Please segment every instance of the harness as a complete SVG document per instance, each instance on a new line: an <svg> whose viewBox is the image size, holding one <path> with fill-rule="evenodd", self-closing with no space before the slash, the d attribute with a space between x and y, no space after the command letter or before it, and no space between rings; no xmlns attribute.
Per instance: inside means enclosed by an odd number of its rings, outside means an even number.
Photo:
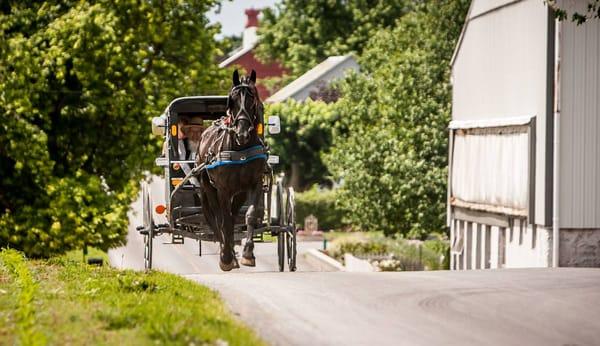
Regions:
<svg viewBox="0 0 600 346"><path fill-rule="evenodd" d="M222 151L223 142L226 134L234 132L233 128L239 120L244 119L250 123L250 131L256 129L255 119L251 116L249 112L245 107L246 92L253 96L253 91L249 84L243 83L232 88L227 103L228 113L228 117L219 119L215 125L221 129L222 133L219 139L220 143L218 153L214 153L207 158L205 169L210 170L221 166L234 165L241 165L257 159L268 159L268 150L265 146L262 138L258 137L261 144L239 151ZM241 101L239 111L235 114L231 114L230 111L233 100L231 95L239 89ZM257 107L255 104L255 112Z"/></svg>
<svg viewBox="0 0 600 346"><path fill-rule="evenodd" d="M239 165L244 164L257 159L268 159L268 153L264 146L258 145L239 151L224 151L220 152L214 156L210 163L205 166L205 169L210 170L221 166L232 165Z"/></svg>

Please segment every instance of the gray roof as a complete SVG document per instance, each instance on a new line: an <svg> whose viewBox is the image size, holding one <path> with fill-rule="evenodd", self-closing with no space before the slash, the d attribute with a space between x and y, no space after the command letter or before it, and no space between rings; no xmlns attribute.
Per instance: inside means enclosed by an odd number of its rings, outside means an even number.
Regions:
<svg viewBox="0 0 600 346"><path fill-rule="evenodd" d="M330 82L332 80L338 77L342 77L346 70L349 69L358 70L359 68L357 63L351 55L344 56L333 56L328 58L310 70L269 97L265 102L270 103L274 103L281 102L292 97L298 100L306 99L304 97L297 98L302 92L306 92L308 88L313 88L320 81ZM334 71L337 69L344 69L340 71Z"/></svg>

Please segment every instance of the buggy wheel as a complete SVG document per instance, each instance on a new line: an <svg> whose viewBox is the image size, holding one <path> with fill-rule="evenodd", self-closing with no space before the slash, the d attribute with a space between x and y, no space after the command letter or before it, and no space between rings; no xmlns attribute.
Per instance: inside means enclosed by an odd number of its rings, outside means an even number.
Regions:
<svg viewBox="0 0 600 346"><path fill-rule="evenodd" d="M284 231L285 223L285 218L283 198L283 187L281 181L279 181L276 186L276 216L276 221L275 225L279 226L278 227L277 236L277 245L278 263L279 271L282 272L284 271L285 261L285 244L286 232Z"/></svg>
<svg viewBox="0 0 600 346"><path fill-rule="evenodd" d="M155 226L152 215L152 208L149 189L148 190L148 186L145 182L142 188L143 220L143 226L147 234L144 235L144 266L146 270L152 269L152 255L153 241Z"/></svg>
<svg viewBox="0 0 600 346"><path fill-rule="evenodd" d="M285 268L285 236L286 232L282 231L280 231L277 236L277 244L278 262L279 272L283 272Z"/></svg>
<svg viewBox="0 0 600 346"><path fill-rule="evenodd" d="M276 185L275 188L274 204L272 205L273 199L268 202L268 207L271 211L271 224L277 226L284 226L285 222L284 217L285 217L284 208L284 201L283 199L284 189L280 180ZM271 209L273 206L275 207L274 214L272 209Z"/></svg>
<svg viewBox="0 0 600 346"><path fill-rule="evenodd" d="M287 254L287 259L289 271L296 271L296 262L297 248L296 235L295 212L295 197L294 190L291 186L287 189L286 208L285 216L286 224L286 229L285 236L286 234Z"/></svg>

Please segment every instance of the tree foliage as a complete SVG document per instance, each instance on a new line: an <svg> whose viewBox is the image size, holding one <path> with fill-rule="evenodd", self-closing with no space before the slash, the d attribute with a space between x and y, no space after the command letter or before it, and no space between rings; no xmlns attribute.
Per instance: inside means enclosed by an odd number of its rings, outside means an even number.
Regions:
<svg viewBox="0 0 600 346"><path fill-rule="evenodd" d="M447 167L447 126L450 118L451 96L449 79L450 71L449 62L468 7L468 0L425 3L401 18L394 29L381 31L370 40L360 59L363 74L348 78L342 88L342 97L335 108L341 117L334 131L332 149L325 162L334 175L343 181L339 201L351 223L361 229L382 230L388 235L397 232L412 237L424 237L428 232L442 230L444 226Z"/></svg>
<svg viewBox="0 0 600 346"><path fill-rule="evenodd" d="M233 35L224 37L217 41L218 55L218 60L220 61L224 60L233 52L237 49L239 49L242 44L242 37L239 35Z"/></svg>
<svg viewBox="0 0 600 346"><path fill-rule="evenodd" d="M365 44L376 30L393 26L396 20L410 10L413 6L414 1L356 0L285 0L277 6L275 10L267 9L263 11L263 20L259 29L260 43L258 48L259 56L265 60L273 59L279 61L286 67L290 69L292 75L298 76L314 66L329 56L353 53L360 54Z"/></svg>
<svg viewBox="0 0 600 346"><path fill-rule="evenodd" d="M318 228L325 231L342 229L344 226L343 220L344 216L343 210L337 208L337 190L333 189L325 189L321 190L314 186L312 188L300 193L296 193L295 198L295 208L296 223L300 228L304 228L305 224L305 218L311 215L315 216L318 221Z"/></svg>
<svg viewBox="0 0 600 346"><path fill-rule="evenodd" d="M589 20L596 18L596 19L600 19L600 0L589 0L586 2L585 11L573 11L569 12L564 8L559 5L557 0L545 0L545 3L552 8L556 17L560 20L571 20L579 25L583 24Z"/></svg>
<svg viewBox="0 0 600 346"><path fill-rule="evenodd" d="M205 14L215 2L210 0L176 1L145 1L125 0L109 1L61 0L25 2L15 0L2 2L0 6L0 205L0 246L17 247L31 256L45 256L90 244L103 249L123 241L127 228L127 212L143 170L150 168L160 145L150 136L149 119L162 110L173 97L188 94L216 93L225 89L217 80L228 80L214 65L216 28L209 27Z"/></svg>
<svg viewBox="0 0 600 346"><path fill-rule="evenodd" d="M316 183L325 183L328 177L327 169L324 165L321 158L323 152L327 150L331 144L331 129L336 118L331 106L321 101L307 101L302 103L290 100L284 103L267 105L266 113L270 115L280 115L282 127L281 133L270 137L269 145L273 148L273 153L281 156L280 168L285 171L290 179L289 183L297 190L303 190Z"/></svg>

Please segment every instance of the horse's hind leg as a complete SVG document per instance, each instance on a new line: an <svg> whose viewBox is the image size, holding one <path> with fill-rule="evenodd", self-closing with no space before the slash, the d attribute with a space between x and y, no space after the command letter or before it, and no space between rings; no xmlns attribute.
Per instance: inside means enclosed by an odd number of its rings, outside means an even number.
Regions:
<svg viewBox="0 0 600 346"><path fill-rule="evenodd" d="M262 182L249 192L249 208L246 213L246 217L247 237L242 256L241 264L253 267L255 266L255 257L253 253L254 248L253 239L255 228L259 225L263 215L261 212L263 212L262 197L263 196L262 189Z"/></svg>

